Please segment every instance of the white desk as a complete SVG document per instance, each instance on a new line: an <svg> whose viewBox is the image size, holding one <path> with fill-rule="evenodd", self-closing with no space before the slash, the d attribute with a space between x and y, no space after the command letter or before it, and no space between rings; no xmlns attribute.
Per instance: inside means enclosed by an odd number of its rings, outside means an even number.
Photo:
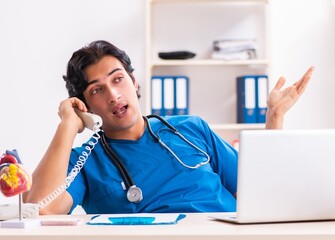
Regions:
<svg viewBox="0 0 335 240"><path fill-rule="evenodd" d="M335 239L335 221L295 223L262 224L242 225L238 225L212 220L208 218L206 213L189 214L176 225L134 226L93 226L84 224L77 226L41 226L25 229L0 229L0 240L8 239L23 240L38 240L42 239L53 240L71 240L84 239L95 240L106 239L149 240L170 239L184 240L193 239L197 240L202 239L206 240L217 239L234 240L238 239L245 240L270 240L272 239L279 240L283 239L288 240L296 239L300 240L302 239L307 240L314 239L316 240ZM77 216L66 216L68 217L83 218L86 223L92 217L83 215ZM64 216L40 216L40 218L52 218L59 217L64 218Z"/></svg>

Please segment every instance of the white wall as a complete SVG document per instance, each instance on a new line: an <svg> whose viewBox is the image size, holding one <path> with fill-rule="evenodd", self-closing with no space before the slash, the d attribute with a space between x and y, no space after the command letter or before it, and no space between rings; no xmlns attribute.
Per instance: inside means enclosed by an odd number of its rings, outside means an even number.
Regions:
<svg viewBox="0 0 335 240"><path fill-rule="evenodd" d="M315 71L313 78L304 94L294 108L286 115L285 124L286 128L335 128L335 74L334 70L335 58L335 36L334 32L335 24L334 0L270 0L271 20L271 43L272 65L271 74L273 82L281 76L287 77L287 84L291 84L300 78L300 77L310 65L315 65Z"/></svg>
<svg viewBox="0 0 335 240"><path fill-rule="evenodd" d="M60 0L56 1L30 0L1 0L0 5L0 87L1 91L0 96L0 155L7 149L17 149L28 170L32 171L37 165L48 145L59 121L57 113L59 102L68 96L61 76L65 73L66 64L73 51L94 40L105 39L126 50L133 62L136 76L141 83L144 79L145 53L145 11L144 0ZM312 82L299 102L286 117L286 128L335 128L335 83L333 66L335 61L334 38L334 8L332 0L271 0L271 46L272 59L271 77L276 79L281 75L287 76L288 84L298 79L311 64L316 67ZM76 140L76 145L88 137L88 133ZM4 200L0 194L0 202Z"/></svg>
<svg viewBox="0 0 335 240"><path fill-rule="evenodd" d="M18 149L20 156L28 170L32 171L42 157L53 135L59 120L57 113L59 102L68 96L62 76L66 70L66 65L73 52L84 45L94 40L103 39L110 41L126 51L130 55L139 81L143 81L144 75L145 17L144 13L145 7L143 0L59 0L55 1L33 0L1 0L0 5L0 96L0 155L7 149ZM0 201L4 197L0 193Z"/></svg>

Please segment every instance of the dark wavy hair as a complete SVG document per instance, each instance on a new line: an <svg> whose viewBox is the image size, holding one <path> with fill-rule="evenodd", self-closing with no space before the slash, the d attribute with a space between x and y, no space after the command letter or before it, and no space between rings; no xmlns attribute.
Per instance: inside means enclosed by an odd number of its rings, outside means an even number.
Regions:
<svg viewBox="0 0 335 240"><path fill-rule="evenodd" d="M134 83L135 79L133 73L134 69L131 65L131 61L128 55L122 50L118 48L112 44L106 41L99 40L93 42L86 46L74 52L68 63L67 67L67 71L66 75L63 75L63 78L66 83L66 87L69 95L69 97L76 97L83 101L87 105L86 101L83 94L88 85L86 77L84 73L84 69L90 65L97 63L102 58L107 55L113 56L119 60L131 78ZM137 95L139 99L141 96L138 87Z"/></svg>

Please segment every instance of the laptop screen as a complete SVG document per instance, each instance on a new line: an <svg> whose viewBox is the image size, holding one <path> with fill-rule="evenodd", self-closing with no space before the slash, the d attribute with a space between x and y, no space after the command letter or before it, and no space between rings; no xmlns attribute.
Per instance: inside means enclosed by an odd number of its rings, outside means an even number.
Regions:
<svg viewBox="0 0 335 240"><path fill-rule="evenodd" d="M240 142L238 174L237 205L237 217L239 222L265 222L318 220L335 219L335 130L248 130L240 132Z"/></svg>

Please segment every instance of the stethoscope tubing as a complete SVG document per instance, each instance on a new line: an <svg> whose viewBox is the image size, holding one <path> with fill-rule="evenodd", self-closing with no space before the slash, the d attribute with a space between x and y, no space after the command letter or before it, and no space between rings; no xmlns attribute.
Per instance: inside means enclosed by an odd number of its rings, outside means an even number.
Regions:
<svg viewBox="0 0 335 240"><path fill-rule="evenodd" d="M116 166L120 173L122 178L124 181L127 188L129 188L134 185L134 182L131 177L129 173L120 159L116 154L111 148L108 143L106 139L106 137L104 133L102 133L101 137L101 141L104 149L109 158L113 161L114 165Z"/></svg>
<svg viewBox="0 0 335 240"><path fill-rule="evenodd" d="M209 163L210 159L209 155L198 147L185 138L181 133L163 118L161 116L155 115L148 115L147 117L143 117L147 124L147 127L150 134L162 147L168 150L181 165L187 168L192 169L196 169L208 163ZM194 148L199 151L206 156L207 160L199 163L193 166L188 165L183 162L166 144L162 141L158 135L154 134L148 120L150 118L157 118L175 134L177 135L187 143Z"/></svg>

